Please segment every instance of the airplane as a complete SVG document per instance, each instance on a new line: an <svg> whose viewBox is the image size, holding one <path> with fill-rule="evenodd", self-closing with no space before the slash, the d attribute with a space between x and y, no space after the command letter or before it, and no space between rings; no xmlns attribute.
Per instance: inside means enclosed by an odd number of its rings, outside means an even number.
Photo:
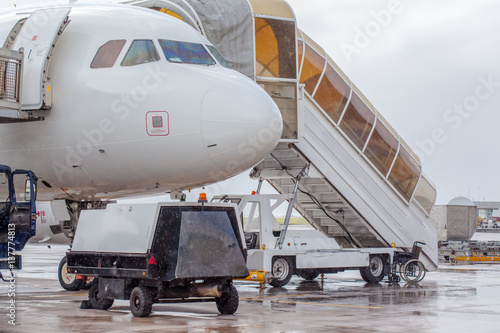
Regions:
<svg viewBox="0 0 500 333"><path fill-rule="evenodd" d="M54 215L51 208L51 201L46 201L40 202L39 200L36 204L37 211L36 228L36 235L30 238L29 243L36 244L43 244L49 246L55 244L70 245L70 240L63 232L61 228L60 221L57 220Z"/></svg>
<svg viewBox="0 0 500 333"><path fill-rule="evenodd" d="M13 167L33 170L39 176L37 200L57 202L59 209L53 207L57 220L69 214L71 222L69 229L74 229L80 209L99 207L106 200L132 196L179 192L224 180L252 167L263 159L277 144L283 128L280 111L268 94L254 82L231 68L217 50L206 38L182 21L165 14L138 7L114 4L84 4L22 6L0 12L0 44L7 55L22 51L24 74L20 77L18 109L8 109L0 98L0 162ZM13 72L11 65L15 59L10 59L2 75L6 78Z"/></svg>
<svg viewBox="0 0 500 333"><path fill-rule="evenodd" d="M171 193L173 198L181 198L181 191L222 181L251 168L265 158L279 142L283 128L281 114L276 104L262 88L249 78L232 69L209 40L184 22L168 15L140 7L115 4L64 4L56 3L21 7L0 12L0 67L0 162L14 168L30 169L37 174L38 231L32 242L71 244L82 209L104 208L111 199ZM60 284L67 289L80 289L81 282L66 273L64 257L59 268Z"/></svg>

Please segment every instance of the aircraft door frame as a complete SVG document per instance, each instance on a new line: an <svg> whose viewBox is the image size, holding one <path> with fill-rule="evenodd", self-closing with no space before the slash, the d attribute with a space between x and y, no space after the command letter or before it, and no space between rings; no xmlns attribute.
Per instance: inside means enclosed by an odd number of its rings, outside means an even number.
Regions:
<svg viewBox="0 0 500 333"><path fill-rule="evenodd" d="M26 20L16 36L11 49L18 51L23 48L24 52L23 69L21 89L21 110L32 110L49 109L51 105L50 85L48 83L47 73L52 53L57 41L69 22L69 14L72 8L66 7L59 8L43 9L34 11Z"/></svg>

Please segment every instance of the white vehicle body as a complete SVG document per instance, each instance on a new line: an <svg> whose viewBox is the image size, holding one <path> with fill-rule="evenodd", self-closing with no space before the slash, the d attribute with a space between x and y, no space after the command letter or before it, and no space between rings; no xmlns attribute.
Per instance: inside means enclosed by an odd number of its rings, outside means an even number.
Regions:
<svg viewBox="0 0 500 333"><path fill-rule="evenodd" d="M276 268L274 264L278 258L289 258L292 264L291 271L295 274L300 275L304 272L315 272L314 276L323 273L332 273L352 269L369 268L371 264L370 260L372 255L381 255L384 259L384 263L388 268L393 262L395 248L353 248L343 249L333 239L328 237L310 225L292 225L288 228L282 247L277 246L279 235L286 228L277 222L273 211L287 200L291 199L291 195L275 195L257 194L255 195L233 195L217 197L213 201L219 200L238 203L238 211L243 221L245 235L248 236L252 234L256 236L256 240L252 243L247 239L248 258L247 265L250 270L254 270L270 272L276 276ZM381 270L385 275L389 272Z"/></svg>
<svg viewBox="0 0 500 333"><path fill-rule="evenodd" d="M483 222L482 226L484 227L482 228L497 228L498 226L498 222L492 220L488 220L488 221Z"/></svg>

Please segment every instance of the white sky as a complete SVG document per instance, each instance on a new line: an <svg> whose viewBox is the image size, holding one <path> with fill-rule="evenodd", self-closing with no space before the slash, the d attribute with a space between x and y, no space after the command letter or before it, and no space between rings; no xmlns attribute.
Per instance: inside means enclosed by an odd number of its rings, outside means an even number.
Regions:
<svg viewBox="0 0 500 333"><path fill-rule="evenodd" d="M499 173L500 155L498 132L500 127L500 44L498 39L500 2L493 0L472 1L464 0L411 0L395 1L402 8L392 15L389 25L378 30L373 12L387 11L392 0L287 0L294 10L299 28L305 32L326 50L332 58L413 148L423 153L424 170L436 184L438 191L438 203L445 203L459 195L481 200L500 201L500 177ZM358 30L367 31L373 36L367 46L359 44L359 54L354 53L349 60L342 50L342 43L353 45ZM475 97L480 76L487 80L490 76L497 85L488 96L483 87L479 89L479 99ZM462 115L448 110L465 104ZM433 147L430 140L434 131L438 134Z"/></svg>
<svg viewBox="0 0 500 333"><path fill-rule="evenodd" d="M287 0L294 9L299 27L323 47L335 61L409 144L421 154L425 172L436 184L438 191L438 203L443 204L460 195L476 200L500 201L500 176L498 172L500 161L500 152L497 135L500 125L500 44L498 40L500 1L494 0L471 1L467 0L405 0L401 1L377 0ZM230 181L207 188L209 195L227 192L249 192L256 187L256 183L250 181L247 172ZM1 0L0 7L5 7L43 1L31 0L7 1ZM349 56L342 51L342 47L357 47L357 51ZM361 40L359 31L363 31L372 36ZM491 80L494 84L486 86L481 82ZM389 12L391 8L393 13L389 16L380 14ZM377 12L382 24L376 21ZM455 111L461 108L461 114Z"/></svg>

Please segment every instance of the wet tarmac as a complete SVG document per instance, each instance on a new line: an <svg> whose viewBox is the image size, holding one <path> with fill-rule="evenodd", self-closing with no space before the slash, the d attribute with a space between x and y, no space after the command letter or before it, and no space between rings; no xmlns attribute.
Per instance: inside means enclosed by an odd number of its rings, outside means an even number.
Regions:
<svg viewBox="0 0 500 333"><path fill-rule="evenodd" d="M10 284L0 283L0 332L209 332L420 332L500 332L500 264L442 265L438 272L428 273L424 280L417 285L384 283L372 285L365 284L356 271L325 275L323 280L307 282L295 277L286 288L267 288L261 291L257 283L235 282L240 296L240 305L236 315L219 315L214 303L169 304L155 304L151 316L147 318L134 318L130 312L128 301L117 301L109 311L79 309L81 301L87 299L86 291L68 292L61 288L57 280L57 266L67 247L59 245L50 248L40 245L28 245L23 253L24 269L16 273L15 296L8 296ZM10 304L15 300L15 326L9 324Z"/></svg>

